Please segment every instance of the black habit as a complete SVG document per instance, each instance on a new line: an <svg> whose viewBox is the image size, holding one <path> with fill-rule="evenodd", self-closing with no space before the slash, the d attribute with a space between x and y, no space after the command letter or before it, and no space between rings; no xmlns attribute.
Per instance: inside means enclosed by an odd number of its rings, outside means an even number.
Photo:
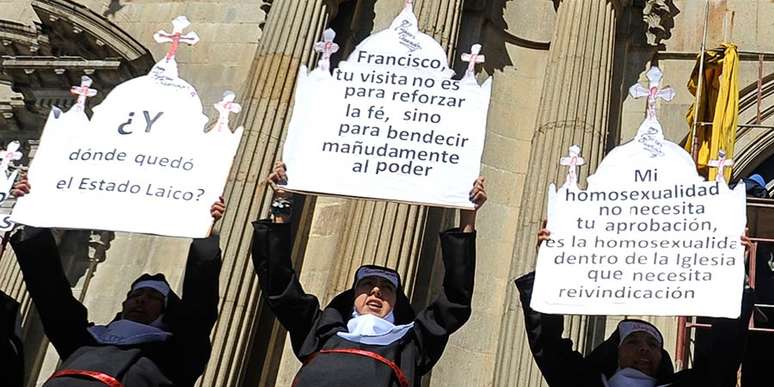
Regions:
<svg viewBox="0 0 774 387"><path fill-rule="evenodd" d="M572 340L563 338L563 316L540 313L531 309L530 304L534 280L534 271L516 280L525 319L525 326L531 351L537 364L550 387L605 387L601 378L603 374L609 379L617 371L619 338L617 329L613 334L586 357L572 349ZM713 347L711 360L704 367L685 370L675 373L668 353L662 349L662 361L656 377L658 386L665 385L672 387L735 387L737 380L737 371L742 360L746 341L748 323L752 309L752 293L746 289L744 296L741 316L737 319L716 319L711 331Z"/></svg>
<svg viewBox="0 0 774 387"><path fill-rule="evenodd" d="M442 291L428 307L415 315L407 298L400 289L396 289L397 301L393 311L396 325L414 323L414 327L404 336L388 345L369 345L350 341L338 336L337 332L347 332L347 323L353 313L354 293L352 289L339 294L321 311L317 297L305 293L291 264L291 237L289 224L276 224L269 221L254 222L255 231L252 252L252 257L264 297L281 324L288 330L295 354L304 364L294 380L294 387L372 387L388 387L400 385L395 372L384 363L368 357L344 353L325 353L326 350L357 349L373 352L396 364L411 386L418 386L423 375L430 371L441 356L450 335L462 326L470 316L475 267L475 233L463 233L458 228L441 233L441 243L445 272Z"/></svg>
<svg viewBox="0 0 774 387"><path fill-rule="evenodd" d="M97 371L114 377L128 387L174 386L181 387L192 386L203 371L210 356L211 346L209 335L218 315L218 280L221 263L218 236L203 239L195 239L190 246L185 272L182 300L170 292L163 320L172 336L167 341L120 346L99 344L86 328L92 325L87 318L87 309L73 296L70 285L63 271L57 247L50 230L27 227L12 236L11 242L23 273L24 281L41 318L45 333L63 361L59 369ZM81 376L62 376L47 380L44 387L66 387L105 386L100 383Z"/></svg>
<svg viewBox="0 0 774 387"><path fill-rule="evenodd" d="M23 383L24 370L23 349L21 340L18 335L19 303L9 296L0 291L0 364L2 364L0 375L0 386L11 387L21 387Z"/></svg>

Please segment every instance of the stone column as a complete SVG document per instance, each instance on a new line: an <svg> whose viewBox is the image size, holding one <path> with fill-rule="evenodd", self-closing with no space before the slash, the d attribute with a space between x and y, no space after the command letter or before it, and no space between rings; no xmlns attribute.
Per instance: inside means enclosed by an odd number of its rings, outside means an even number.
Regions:
<svg viewBox="0 0 774 387"><path fill-rule="evenodd" d="M545 215L546 191L550 182L559 183L564 173L558 162L572 144L579 144L588 163L580 173L584 177L594 170L604 155L613 57L616 20L616 4L610 0L575 0L560 2L549 57L536 127L532 142L528 168L518 221L518 228L509 277L514 278L533 269L535 261L535 235ZM521 308L515 287L510 283L500 333L495 380L495 386L535 386L542 383L542 377L531 356L524 330ZM578 316L565 318L565 335L572 339L578 350L584 351L587 336L591 334L588 318Z"/></svg>
<svg viewBox="0 0 774 387"><path fill-rule="evenodd" d="M250 245L252 238L251 221L268 214L272 191L262 180L269 172L281 149L281 139L289 121L291 100L299 67L303 64L309 65L313 59L313 43L319 39L326 16L322 0L284 0L272 2L246 87L249 93L244 100L245 109L241 118L246 129L225 192L228 209L220 225L223 260L220 285L221 295L220 316L213 333L213 352L206 371L200 383L204 386L240 386L247 379L258 384L256 373L263 368L260 364L252 364L253 352L267 351L266 344L253 347L254 336L263 304L260 300L260 290L250 258ZM269 321L267 329L276 330Z"/></svg>

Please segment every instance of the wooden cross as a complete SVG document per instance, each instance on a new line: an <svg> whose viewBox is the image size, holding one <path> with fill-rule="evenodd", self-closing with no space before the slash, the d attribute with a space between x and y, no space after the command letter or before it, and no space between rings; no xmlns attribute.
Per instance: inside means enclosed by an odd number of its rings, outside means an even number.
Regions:
<svg viewBox="0 0 774 387"><path fill-rule="evenodd" d="M3 159L0 162L0 172L3 176L7 176L7 172L8 168L12 161L20 160L22 157L22 153L17 150L20 148L20 143L17 141L12 141L7 145L6 150L0 152L0 159Z"/></svg>
<svg viewBox="0 0 774 387"><path fill-rule="evenodd" d="M81 82L80 86L75 86L71 87L70 93L77 96L77 100L74 108L76 111L83 112L85 109L86 100L88 97L92 97L96 95L98 91L90 88L93 82L91 78L85 75L81 77Z"/></svg>
<svg viewBox="0 0 774 387"><path fill-rule="evenodd" d="M471 48L471 53L463 53L461 57L462 61L468 62L468 67L466 73L466 77L474 75L475 71L475 65L481 63L485 63L485 56L480 54L482 46L479 44L474 44Z"/></svg>
<svg viewBox="0 0 774 387"><path fill-rule="evenodd" d="M175 57L178 47L181 42L192 46L199 42L199 36L193 31L183 35L183 30L191 25L189 21L185 16L179 16L172 21L173 27L173 33L168 33L163 30L158 31L153 36L156 42L161 43L172 43L164 59L169 60Z"/></svg>
<svg viewBox="0 0 774 387"><path fill-rule="evenodd" d="M726 183L725 178L725 173L724 169L727 167L731 168L734 164L734 161L732 159L728 159L725 151L721 149L718 153L718 160L711 160L708 164L708 166L717 168L718 170L715 179L717 182L721 182Z"/></svg>
<svg viewBox="0 0 774 387"><path fill-rule="evenodd" d="M638 83L632 86L629 91L630 95L635 98L639 98L647 96L647 101L648 105L647 110L647 118L652 119L656 119L656 103L658 99L662 99L666 101L670 101L675 97L675 92L671 87L667 86L660 88L660 83L663 77L663 74L659 68L653 65L649 70L646 75L649 81L649 85L647 89Z"/></svg>
<svg viewBox="0 0 774 387"><path fill-rule="evenodd" d="M577 172L577 168L585 164L585 160L580 155L581 148L577 145L573 145L569 148L569 152L568 156L560 158L560 164L563 166L567 166L568 170L564 186L566 188L577 188L578 177Z"/></svg>
<svg viewBox="0 0 774 387"><path fill-rule="evenodd" d="M229 113L239 113L241 110L241 105L233 102L236 96L234 92L230 91L225 91L222 100L214 105L219 114L218 120L216 124L216 130L221 131L225 130L229 130Z"/></svg>
<svg viewBox="0 0 774 387"><path fill-rule="evenodd" d="M330 65L330 57L339 50L340 46L333 41L336 35L335 30L328 28L323 33L323 41L315 43L314 48L315 51L322 54L317 66L326 71L329 71Z"/></svg>

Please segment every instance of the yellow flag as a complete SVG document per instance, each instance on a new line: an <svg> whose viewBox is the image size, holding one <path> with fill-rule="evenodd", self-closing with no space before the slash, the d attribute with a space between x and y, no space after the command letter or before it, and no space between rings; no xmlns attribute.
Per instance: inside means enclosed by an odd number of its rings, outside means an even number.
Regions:
<svg viewBox="0 0 774 387"><path fill-rule="evenodd" d="M739 61L736 45L728 43L723 43L720 48L706 52L701 97L697 107L695 103L689 108L687 119L691 129L697 116L699 122L711 122L712 126L698 125L696 131L698 139L698 154L697 167L700 173L710 180L715 179L716 169L707 167L710 160L717 159L720 150L724 150L728 159L733 159L738 119L739 103L738 77ZM696 95L698 79L699 66L698 59L688 84L688 88L692 94ZM694 140L690 132L685 145L686 150L691 152ZM725 168L726 181L730 181L731 175L731 168Z"/></svg>

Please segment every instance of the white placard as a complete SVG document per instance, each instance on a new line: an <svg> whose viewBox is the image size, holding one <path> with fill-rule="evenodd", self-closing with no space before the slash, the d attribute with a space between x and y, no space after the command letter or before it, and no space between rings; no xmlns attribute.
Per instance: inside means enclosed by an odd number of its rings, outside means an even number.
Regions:
<svg viewBox="0 0 774 387"><path fill-rule="evenodd" d="M12 216L14 222L35 226L123 231L185 237L205 237L212 223L209 208L221 194L242 133L242 127L233 133L219 120L212 130L204 131L208 119L202 112L201 100L193 87L177 76L177 66L173 56L160 61L148 75L133 79L117 86L94 111L93 119L86 118L81 102L65 114L56 109L50 113L28 175L32 192L19 199Z"/></svg>
<svg viewBox="0 0 774 387"><path fill-rule="evenodd" d="M328 59L338 48L333 41L332 31L326 31L325 38L316 48L323 53L319 66L310 73L302 66L298 77L294 109L283 153L290 178L287 188L291 190L464 208L474 208L468 196L473 182L479 174L491 88L491 78L479 86L470 67L462 81L453 80L445 51L433 38L420 32L417 27L417 20L409 4L389 28L367 38L330 74ZM483 62L483 56L474 50L462 58L474 65Z"/></svg>
<svg viewBox="0 0 774 387"><path fill-rule="evenodd" d="M531 306L543 313L599 315L689 315L736 318L740 315L744 276L744 248L740 240L746 225L745 192L743 183L731 191L722 179L708 182L699 176L690 155L679 146L664 139L662 129L655 116L655 99L661 96L656 83L651 85L649 114L634 140L616 148L602 161L594 175L589 177L587 190L580 190L574 183L574 165L571 161L573 151L563 162L570 167L566 183L558 190L552 185L549 190L547 227L551 232L551 239L541 246L537 262L535 286Z"/></svg>

